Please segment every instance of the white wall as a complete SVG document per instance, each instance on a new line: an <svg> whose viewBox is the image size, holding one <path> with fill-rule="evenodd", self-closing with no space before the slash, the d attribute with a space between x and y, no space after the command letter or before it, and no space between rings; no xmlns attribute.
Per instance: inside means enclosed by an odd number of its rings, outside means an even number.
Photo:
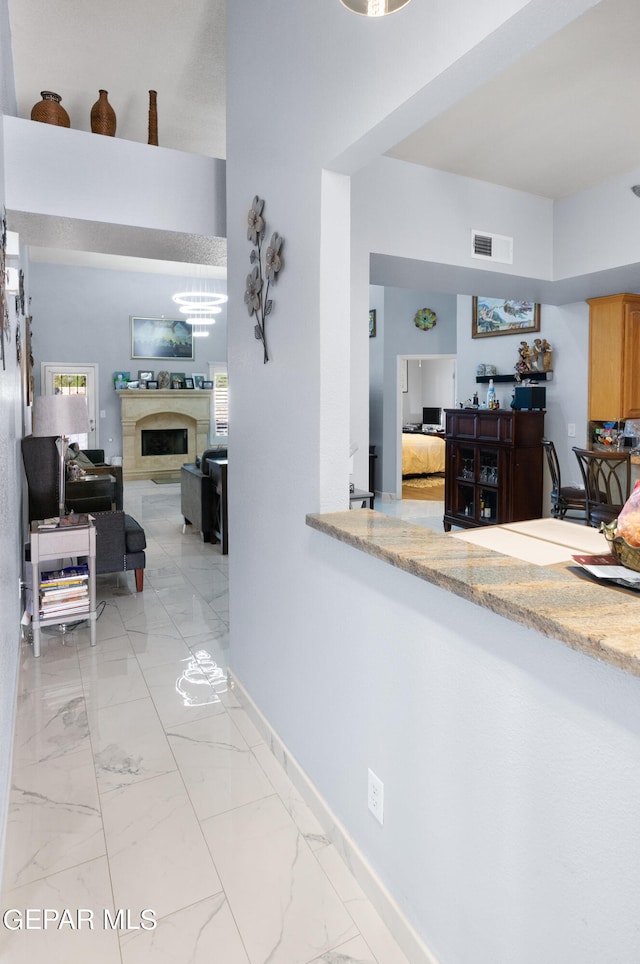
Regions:
<svg viewBox="0 0 640 964"><path fill-rule="evenodd" d="M0 759L0 867L3 859L11 770L11 752L16 703L21 611L18 587L22 574L23 549L21 536L22 500L20 440L23 434L22 415L22 382L16 347L16 331L20 333L21 343L24 347L24 320L16 315L14 296L7 296L8 332L0 335L4 340L4 363L0 368L0 488L0 541L3 557L3 569L0 581L0 692L0 746L4 747ZM15 92L13 86L6 0L0 0L0 108L5 111L15 111ZM0 125L0 212L5 208L4 143L2 129ZM12 260L11 267L20 267L20 262Z"/></svg>
<svg viewBox="0 0 640 964"><path fill-rule="evenodd" d="M554 219L554 273L556 278L571 277L622 265L635 264L639 261L638 228L640 221L640 200L631 193L631 186L640 182L640 167L624 175L573 196L555 202ZM636 275L636 285L640 285L640 270Z"/></svg>
<svg viewBox="0 0 640 964"><path fill-rule="evenodd" d="M147 145L116 138L103 139L88 132L36 123L15 117L4 117L5 139L7 207L20 212L160 230L224 237L226 232L225 161L158 147L149 152Z"/></svg>
<svg viewBox="0 0 640 964"><path fill-rule="evenodd" d="M344 505L348 476L344 423L367 438L369 355L374 351L367 334L369 252L379 250L444 260L443 249L420 236L432 208L408 191L398 206L387 205L375 178L368 193L352 180L352 242L350 258L327 260L329 241L339 246L347 223L338 184L328 197L321 167L426 84L431 73L455 61L458 77L469 60L476 72L484 34L506 17L510 51L523 51L542 30L552 33L560 16L577 15L589 3L526 3L488 3L410 4L406 10L376 24L350 15L340 4L314 5L284 0L274 5L229 4L228 240L230 305L229 352L234 401L230 470L231 667L357 844L407 917L441 961L459 964L528 964L556 960L576 964L634 960L640 859L637 759L640 749L639 682L305 528L305 512ZM268 228L286 236L285 265L270 322L272 359L265 367L241 301L249 254L244 228L247 210L255 193L265 198ZM528 271L551 272L551 220L548 204L517 198L536 230L523 246ZM366 810L366 770L370 765L385 781L385 825L380 829ZM257 36L277 71L246 62ZM449 194L452 220L467 201L461 190ZM510 211L487 193L485 212ZM329 470L320 463L333 438L335 455ZM350 353L351 394L344 378L344 359ZM430 89L444 103L446 79ZM502 224L468 225L502 231ZM445 236L448 253L460 242ZM343 299L346 274L352 296ZM480 58L490 72L496 59Z"/></svg>

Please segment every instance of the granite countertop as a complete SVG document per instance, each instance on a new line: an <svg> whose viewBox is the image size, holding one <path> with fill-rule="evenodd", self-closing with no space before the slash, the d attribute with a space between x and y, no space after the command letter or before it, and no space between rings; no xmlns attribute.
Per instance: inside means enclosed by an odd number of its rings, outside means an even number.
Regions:
<svg viewBox="0 0 640 964"><path fill-rule="evenodd" d="M499 526L441 534L369 509L360 509L332 513L308 515L305 522L314 529L507 618L521 623L587 654L640 677L640 594L578 575L571 554L601 551L592 539L605 539L594 530L571 523L548 519L519 524L520 532L503 532L516 526ZM536 523L544 523L540 542L546 543L547 563L537 564L476 544L482 537L474 534L499 530L493 534L504 541L504 546L532 535ZM570 547L554 561L553 547L564 544Z"/></svg>

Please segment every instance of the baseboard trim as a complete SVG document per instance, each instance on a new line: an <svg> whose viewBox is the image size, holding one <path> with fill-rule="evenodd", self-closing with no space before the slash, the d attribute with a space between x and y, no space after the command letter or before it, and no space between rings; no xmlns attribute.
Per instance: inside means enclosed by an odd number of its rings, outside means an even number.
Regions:
<svg viewBox="0 0 640 964"><path fill-rule="evenodd" d="M256 705L235 673L229 672L229 685L239 702L263 737L265 742L321 825L326 835L331 841L411 964L439 964L438 960L407 919L395 900L375 873L360 850L337 819L302 767L291 753Z"/></svg>

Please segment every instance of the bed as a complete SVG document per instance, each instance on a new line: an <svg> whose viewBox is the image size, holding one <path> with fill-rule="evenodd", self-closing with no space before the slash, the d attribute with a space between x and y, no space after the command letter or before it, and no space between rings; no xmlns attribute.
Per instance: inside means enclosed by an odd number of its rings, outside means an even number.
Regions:
<svg viewBox="0 0 640 964"><path fill-rule="evenodd" d="M443 437L435 435L425 435L418 433L402 433L402 478L419 475L439 473L444 473L445 467L445 442Z"/></svg>

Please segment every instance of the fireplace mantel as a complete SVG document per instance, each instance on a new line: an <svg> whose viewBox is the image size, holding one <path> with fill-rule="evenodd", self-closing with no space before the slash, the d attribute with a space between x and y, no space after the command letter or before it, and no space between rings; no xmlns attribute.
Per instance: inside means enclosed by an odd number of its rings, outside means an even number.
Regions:
<svg viewBox="0 0 640 964"><path fill-rule="evenodd" d="M121 417L123 448L123 479L131 480L167 477L176 473L184 462L194 462L197 455L202 453L207 447L210 421L211 390L193 389L126 389L116 391L121 400ZM179 455L141 456L141 430L159 428L188 428L188 454Z"/></svg>

